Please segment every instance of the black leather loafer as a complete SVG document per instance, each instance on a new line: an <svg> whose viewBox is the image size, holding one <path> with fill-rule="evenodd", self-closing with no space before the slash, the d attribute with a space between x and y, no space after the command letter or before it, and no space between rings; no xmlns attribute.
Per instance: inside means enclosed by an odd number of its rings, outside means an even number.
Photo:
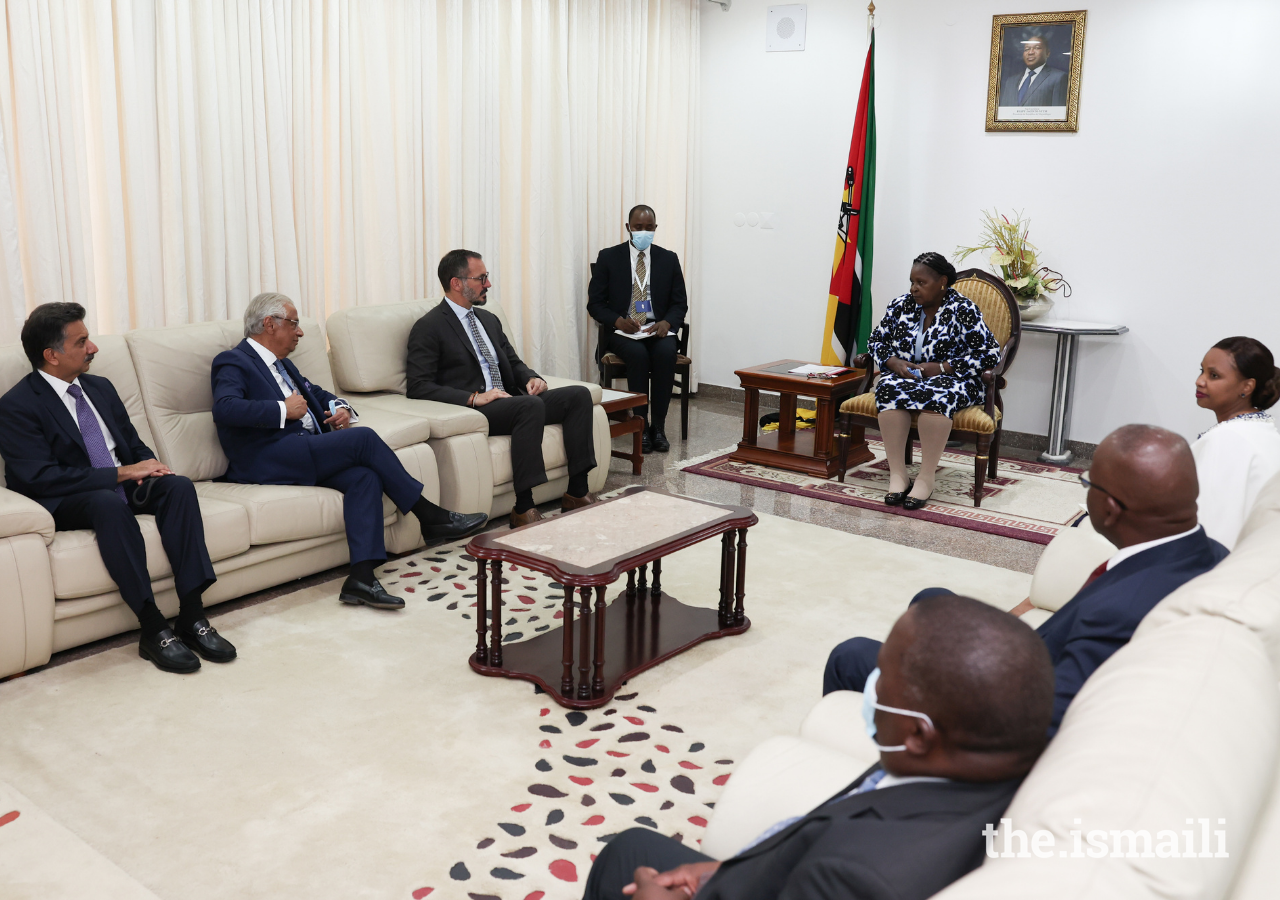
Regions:
<svg viewBox="0 0 1280 900"><path fill-rule="evenodd" d="M653 443L651 437L651 431L647 427L642 430L642 438L641 447L643 456L653 453Z"/></svg>
<svg viewBox="0 0 1280 900"><path fill-rule="evenodd" d="M484 526L488 518L485 513L464 514L450 511L450 522L434 525L424 525L421 529L425 541L460 538Z"/></svg>
<svg viewBox="0 0 1280 900"><path fill-rule="evenodd" d="M189 631L180 628L176 634L188 648L210 662L224 663L235 659L237 655L236 648L227 640L221 636L206 618L200 618Z"/></svg>
<svg viewBox="0 0 1280 900"><path fill-rule="evenodd" d="M903 491L897 492L887 493L883 499L885 504L891 506L896 506L903 505L907 495L914 486L914 481L910 481L907 487Z"/></svg>
<svg viewBox="0 0 1280 900"><path fill-rule="evenodd" d="M376 578L370 583L363 583L352 577L348 577L342 586L339 598L341 602L352 605L365 605L380 609L402 609L405 605L403 599L395 597L389 594Z"/></svg>
<svg viewBox="0 0 1280 900"><path fill-rule="evenodd" d="M179 673L188 673L197 671L201 666L200 660L171 629L167 628L150 637L143 635L139 644L139 656L150 660L158 668L165 671Z"/></svg>
<svg viewBox="0 0 1280 900"><path fill-rule="evenodd" d="M670 451L670 444L662 430L653 429L651 437L652 448L654 452L665 453Z"/></svg>
<svg viewBox="0 0 1280 900"><path fill-rule="evenodd" d="M929 498L922 499L908 496L903 499L902 503L903 509L912 511L920 509L926 505Z"/></svg>

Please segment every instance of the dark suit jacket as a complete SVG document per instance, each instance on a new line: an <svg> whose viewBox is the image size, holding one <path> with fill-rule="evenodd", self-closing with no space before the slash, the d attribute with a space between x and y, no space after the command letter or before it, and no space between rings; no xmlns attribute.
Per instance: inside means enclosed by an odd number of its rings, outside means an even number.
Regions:
<svg viewBox="0 0 1280 900"><path fill-rule="evenodd" d="M1143 618L1162 599L1187 582L1211 569L1229 553L1225 547L1212 539L1200 528L1195 533L1141 552L1126 559L1083 588L1037 630L1046 644L1055 667L1056 687L1051 733L1055 733L1069 704L1091 674L1128 641Z"/></svg>
<svg viewBox="0 0 1280 900"><path fill-rule="evenodd" d="M980 865L985 857L984 826L998 826L1022 779L992 783L916 783L874 790L824 805L764 842L724 862L698 893L700 900L924 900ZM877 768L878 764L855 781L855 785Z"/></svg>
<svg viewBox="0 0 1280 900"><path fill-rule="evenodd" d="M601 324L612 329L618 317L626 317L632 294L632 274L628 242L600 250L588 286L588 313ZM687 311L687 296L682 272L677 254L652 244L645 258L650 264L650 296L655 320L668 322L673 332L683 324ZM604 351L599 345L596 352L597 361ZM601 340L607 335L609 331L602 331Z"/></svg>
<svg viewBox="0 0 1280 900"><path fill-rule="evenodd" d="M463 325L445 299L421 318L412 327L408 343L406 364L407 396L414 399L433 400L465 406L472 393L485 391L484 373L479 358ZM539 376L521 360L508 341L496 316L480 307L473 307L478 321L487 334L498 358L499 369L505 390L513 396L526 394L528 381Z"/></svg>
<svg viewBox="0 0 1280 900"><path fill-rule="evenodd" d="M1046 65L1035 79L1022 103L1018 103L1017 97L1025 66L1005 80L1001 94L999 106L1035 106L1042 107L1067 105L1067 73L1062 70Z"/></svg>
<svg viewBox="0 0 1280 900"><path fill-rule="evenodd" d="M61 399L39 373L33 371L0 398L0 453L4 459L7 484L9 488L38 502L52 513L66 496L95 490L113 490L118 484L115 468L92 468L83 438L76 422ZM82 389L101 416L115 443L115 452L123 466L155 458L154 452L141 441L114 387L108 379L86 374L79 377Z"/></svg>
<svg viewBox="0 0 1280 900"><path fill-rule="evenodd" d="M308 434L301 420L290 420L280 429L281 391L269 368L245 339L234 348L218 354L212 364L213 415L220 443L229 461L226 479L233 482L256 484L315 484L315 477L309 451L298 443ZM339 398L307 380L290 360L284 359L284 365L322 433L332 430L325 423L329 402Z"/></svg>

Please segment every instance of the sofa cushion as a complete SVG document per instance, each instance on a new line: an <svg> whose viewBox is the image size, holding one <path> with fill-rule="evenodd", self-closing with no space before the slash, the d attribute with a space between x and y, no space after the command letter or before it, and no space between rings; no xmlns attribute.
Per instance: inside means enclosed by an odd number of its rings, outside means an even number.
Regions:
<svg viewBox="0 0 1280 900"><path fill-rule="evenodd" d="M492 475L495 488L513 482L513 471L511 455L511 436L489 436L488 442L492 463ZM568 464L563 442L562 426L557 424L544 426L542 446L545 470L549 473Z"/></svg>
<svg viewBox="0 0 1280 900"><path fill-rule="evenodd" d="M1053 897L1195 898L1224 896L1266 798L1280 740L1280 708L1275 677L1257 635L1223 617L1196 615L1136 637L1111 657L1086 683L1069 708L1061 728L1016 795L1005 817L1028 837L1045 830L1054 836L1052 858L995 858L938 895L938 899L1046 896L1043 885L1054 884ZM1193 830L1196 852L1202 849L1199 824L1186 825L1189 818L1210 822L1209 830L1225 830L1229 858L1160 858L1160 843L1176 839L1179 850L1186 850L1182 830ZM1059 853L1074 852L1073 832L1079 833L1086 852L1093 831L1108 848L1105 858L1060 858ZM1129 830L1151 835L1150 852L1141 839L1133 855L1114 856L1115 843ZM1003 848L1003 836L995 837L996 847Z"/></svg>
<svg viewBox="0 0 1280 900"><path fill-rule="evenodd" d="M333 371L340 390L362 392L389 391L404 395L406 391L406 358L408 337L414 323L440 300L418 300L409 302L357 307L339 310L330 315L326 323Z"/></svg>
<svg viewBox="0 0 1280 900"><path fill-rule="evenodd" d="M145 408L160 458L175 471L199 482L224 475L228 463L218 440L212 414L211 366L215 355L238 344L244 336L241 321L221 321L132 331L126 337L137 373ZM303 317L299 320L305 334L291 358L307 378L324 388L333 385L322 333L316 320Z"/></svg>
<svg viewBox="0 0 1280 900"><path fill-rule="evenodd" d="M55 534L54 522L51 514L37 502L25 496L0 487L0 539L25 534L39 535L44 541L46 545L52 542Z"/></svg>
<svg viewBox="0 0 1280 900"><path fill-rule="evenodd" d="M426 442L431 435L431 425L429 420L419 417L372 407L359 406L349 400L359 416L359 422L355 427L366 427L372 429L393 451L416 444Z"/></svg>
<svg viewBox="0 0 1280 900"><path fill-rule="evenodd" d="M1039 609L1055 612L1077 593L1096 567L1118 552L1117 548L1093 529L1087 518L1076 527L1062 529L1045 548L1036 564L1029 594L1030 602Z"/></svg>
<svg viewBox="0 0 1280 900"><path fill-rule="evenodd" d="M202 498L209 497L241 506L247 515L247 538L249 544L256 546L290 540L299 540L343 533L345 529L343 514L343 495L338 491L324 487L285 485L253 485L213 482L197 484L197 491ZM397 510L389 499L383 494L384 525L393 524Z"/></svg>
<svg viewBox="0 0 1280 900"><path fill-rule="evenodd" d="M92 530L58 531L48 548L49 560L52 571L55 597L60 600L85 597L117 590L103 563L95 534ZM207 550L213 562L242 553L249 548L249 522L244 510L238 505L202 496L199 500ZM148 573L153 581L172 576L172 571L153 515L141 515L136 517L146 545Z"/></svg>
<svg viewBox="0 0 1280 900"><path fill-rule="evenodd" d="M361 412L367 408L377 409L399 414L417 416L430 422L430 435L432 439L441 439L461 434L488 434L488 420L477 410L463 406L435 401L410 399L401 394L394 393L346 394L346 398Z"/></svg>

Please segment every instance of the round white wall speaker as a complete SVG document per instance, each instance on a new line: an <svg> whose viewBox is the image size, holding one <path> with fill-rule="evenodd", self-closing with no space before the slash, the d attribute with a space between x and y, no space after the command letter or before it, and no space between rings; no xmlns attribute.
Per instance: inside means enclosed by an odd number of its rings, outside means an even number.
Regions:
<svg viewBox="0 0 1280 900"><path fill-rule="evenodd" d="M746 217L748 225L754 227L758 225L759 221L759 217L757 213L751 212Z"/></svg>
<svg viewBox="0 0 1280 900"><path fill-rule="evenodd" d="M735 226L740 227L744 226L746 223L746 216L742 213L737 213L734 217L734 222Z"/></svg>
<svg viewBox="0 0 1280 900"><path fill-rule="evenodd" d="M778 37L784 40L790 39L794 34L796 29L794 20L789 17L784 17L777 22L776 31Z"/></svg>

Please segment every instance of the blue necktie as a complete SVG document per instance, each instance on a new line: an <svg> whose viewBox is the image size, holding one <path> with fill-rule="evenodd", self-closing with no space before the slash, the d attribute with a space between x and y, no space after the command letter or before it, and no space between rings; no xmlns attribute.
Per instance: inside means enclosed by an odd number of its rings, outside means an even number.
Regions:
<svg viewBox="0 0 1280 900"><path fill-rule="evenodd" d="M117 468L106 443L105 438L94 413L83 393L81 385L71 384L66 391L75 398L77 422L89 456L91 466L95 468ZM128 502L122 485L116 484L115 491L123 502Z"/></svg>
<svg viewBox="0 0 1280 900"><path fill-rule="evenodd" d="M1024 101L1035 75L1034 70L1028 69L1027 74L1018 93L1018 105L1024 105Z"/></svg>
<svg viewBox="0 0 1280 900"><path fill-rule="evenodd" d="M863 781L852 793L857 794L873 790L887 774L885 770L880 769L867 776Z"/></svg>
<svg viewBox="0 0 1280 900"><path fill-rule="evenodd" d="M300 394L300 392L290 377L281 359L277 359L274 364L286 386L292 391ZM314 427L314 422L309 412L303 415L302 423L305 429L312 433L317 433ZM310 421L312 425L307 424Z"/></svg>

